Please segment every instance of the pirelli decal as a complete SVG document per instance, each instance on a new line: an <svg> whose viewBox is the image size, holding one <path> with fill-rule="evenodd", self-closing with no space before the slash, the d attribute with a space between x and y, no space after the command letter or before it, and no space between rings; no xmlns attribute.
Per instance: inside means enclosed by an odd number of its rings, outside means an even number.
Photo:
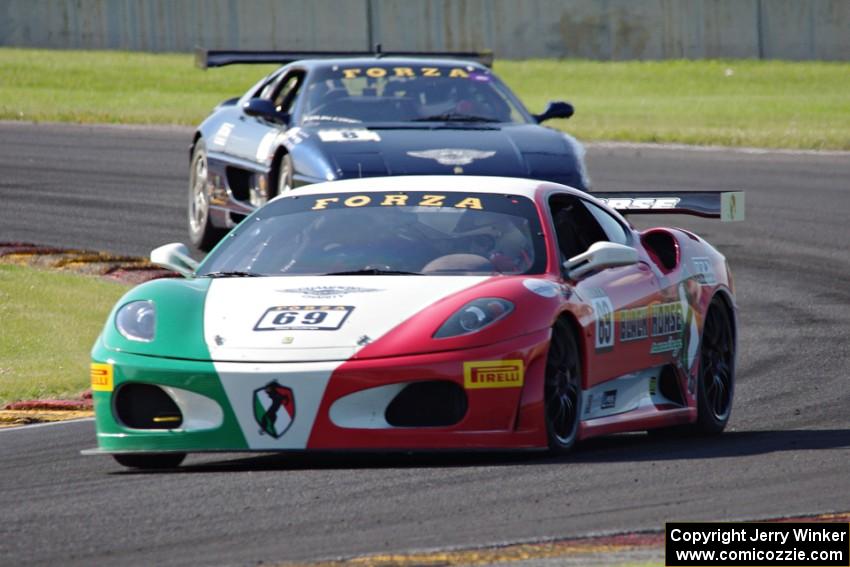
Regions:
<svg viewBox="0 0 850 567"><path fill-rule="evenodd" d="M482 199L476 197L435 194L427 194L411 198L411 195L401 194L371 195L355 195L348 196L322 197L316 198L311 210L319 210L333 208L354 208L368 206L411 206L434 207L448 207L483 210Z"/></svg>
<svg viewBox="0 0 850 567"><path fill-rule="evenodd" d="M524 370L523 359L515 360L481 361L464 362L464 385L466 389L506 388L521 387L524 382Z"/></svg>
<svg viewBox="0 0 850 567"><path fill-rule="evenodd" d="M114 386L113 373L113 367L111 364L97 363L91 363L90 367L91 385L93 391L98 391L109 392L113 391Z"/></svg>

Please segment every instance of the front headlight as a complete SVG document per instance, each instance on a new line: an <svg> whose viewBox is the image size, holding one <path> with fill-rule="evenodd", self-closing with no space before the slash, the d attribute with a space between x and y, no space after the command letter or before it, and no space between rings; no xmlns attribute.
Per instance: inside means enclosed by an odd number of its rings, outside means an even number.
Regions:
<svg viewBox="0 0 850 567"><path fill-rule="evenodd" d="M155 328L156 312L155 307L152 301L133 301L121 307L118 311L115 318L115 325L119 332L126 338L130 340L142 342L151 342L154 338Z"/></svg>
<svg viewBox="0 0 850 567"><path fill-rule="evenodd" d="M513 310L514 306L511 302L498 298L482 298L470 302L450 317L435 333L434 338L447 338L469 334L477 332L503 318Z"/></svg>

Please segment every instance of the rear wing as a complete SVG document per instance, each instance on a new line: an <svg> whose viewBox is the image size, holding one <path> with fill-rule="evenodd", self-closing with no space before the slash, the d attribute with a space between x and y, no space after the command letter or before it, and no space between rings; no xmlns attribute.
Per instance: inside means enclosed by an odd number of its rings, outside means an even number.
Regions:
<svg viewBox="0 0 850 567"><path fill-rule="evenodd" d="M717 218L725 222L745 220L745 194L741 191L694 191L609 192L591 192L594 196L622 214L686 214L709 218Z"/></svg>
<svg viewBox="0 0 850 567"><path fill-rule="evenodd" d="M278 64L283 65L304 59L378 57L388 56L422 58L439 58L473 60L491 69L494 59L493 52L489 50L464 52L424 52L402 51L382 51L379 44L374 51L275 51L209 50L198 47L195 51L195 63L197 67L204 69L234 64Z"/></svg>

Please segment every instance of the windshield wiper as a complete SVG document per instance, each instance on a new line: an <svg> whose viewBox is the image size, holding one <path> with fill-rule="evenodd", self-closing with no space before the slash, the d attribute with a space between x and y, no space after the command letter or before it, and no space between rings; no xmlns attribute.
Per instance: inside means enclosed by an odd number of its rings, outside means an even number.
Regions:
<svg viewBox="0 0 850 567"><path fill-rule="evenodd" d="M498 119L480 116L466 114L455 112L446 112L443 113L421 118L411 119L412 122L442 121L447 122L483 122L492 123L501 122Z"/></svg>
<svg viewBox="0 0 850 567"><path fill-rule="evenodd" d="M356 270L345 271L326 273L322 275L329 276L354 275L423 275L419 272L413 272L378 268L369 266Z"/></svg>
<svg viewBox="0 0 850 567"><path fill-rule="evenodd" d="M243 271L217 271L204 274L200 277L220 278L239 277L260 277L263 275L255 273Z"/></svg>

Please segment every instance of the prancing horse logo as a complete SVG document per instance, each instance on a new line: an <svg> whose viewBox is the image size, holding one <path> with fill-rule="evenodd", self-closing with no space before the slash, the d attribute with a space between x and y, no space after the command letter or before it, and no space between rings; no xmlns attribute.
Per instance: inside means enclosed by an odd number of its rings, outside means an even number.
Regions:
<svg viewBox="0 0 850 567"><path fill-rule="evenodd" d="M273 381L254 391L253 400L253 410L255 418L260 427L260 433L269 435L276 439L282 437L293 423L295 415L295 403L293 394L291 389L280 385L277 381Z"/></svg>

